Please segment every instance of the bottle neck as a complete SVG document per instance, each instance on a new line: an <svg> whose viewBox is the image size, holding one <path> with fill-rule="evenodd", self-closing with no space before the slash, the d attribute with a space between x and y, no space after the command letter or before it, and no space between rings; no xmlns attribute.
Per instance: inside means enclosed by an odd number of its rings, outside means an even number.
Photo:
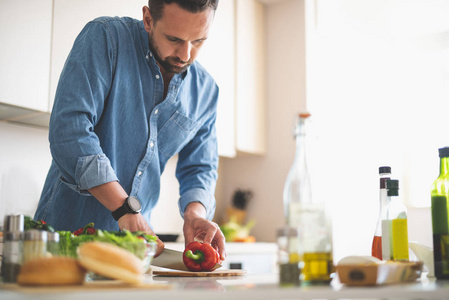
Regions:
<svg viewBox="0 0 449 300"><path fill-rule="evenodd" d="M441 158L440 159L440 176L449 174L449 157L443 157Z"/></svg>
<svg viewBox="0 0 449 300"><path fill-rule="evenodd" d="M304 118L299 118L295 130L296 149L295 158L296 160L302 163L305 163L306 159L306 127L305 129L306 123L305 125L306 121Z"/></svg>

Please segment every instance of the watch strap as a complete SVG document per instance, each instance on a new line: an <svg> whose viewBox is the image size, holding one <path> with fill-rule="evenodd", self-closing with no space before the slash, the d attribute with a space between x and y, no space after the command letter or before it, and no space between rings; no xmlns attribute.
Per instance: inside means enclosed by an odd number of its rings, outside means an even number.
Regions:
<svg viewBox="0 0 449 300"><path fill-rule="evenodd" d="M125 205L127 205L127 200L125 200L124 204L116 210L111 213L116 222L117 221L124 215L128 213L128 209L127 208Z"/></svg>
<svg viewBox="0 0 449 300"><path fill-rule="evenodd" d="M128 213L134 214L138 214L140 212L140 208L138 211L133 210L130 206L129 204L129 200L131 197L138 201L139 200L134 197L130 196L126 198L122 206L120 207L116 210L111 213L114 219L117 221L124 215Z"/></svg>

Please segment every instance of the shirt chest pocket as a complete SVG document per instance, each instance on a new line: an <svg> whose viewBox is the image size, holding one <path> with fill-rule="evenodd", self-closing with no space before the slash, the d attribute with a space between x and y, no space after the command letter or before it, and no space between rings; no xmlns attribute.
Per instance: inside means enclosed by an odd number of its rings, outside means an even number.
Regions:
<svg viewBox="0 0 449 300"><path fill-rule="evenodd" d="M192 139L196 132L199 125L199 123L187 117L178 111L177 110L163 126L158 133L158 147L159 153L169 157L171 157L176 154Z"/></svg>

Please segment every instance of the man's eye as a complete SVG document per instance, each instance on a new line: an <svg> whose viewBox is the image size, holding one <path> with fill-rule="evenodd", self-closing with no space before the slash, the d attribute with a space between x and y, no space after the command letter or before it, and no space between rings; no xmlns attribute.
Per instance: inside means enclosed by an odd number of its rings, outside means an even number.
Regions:
<svg viewBox="0 0 449 300"><path fill-rule="evenodd" d="M201 40L196 40L192 42L192 44L197 45L201 45L204 41L204 39L199 39Z"/></svg>

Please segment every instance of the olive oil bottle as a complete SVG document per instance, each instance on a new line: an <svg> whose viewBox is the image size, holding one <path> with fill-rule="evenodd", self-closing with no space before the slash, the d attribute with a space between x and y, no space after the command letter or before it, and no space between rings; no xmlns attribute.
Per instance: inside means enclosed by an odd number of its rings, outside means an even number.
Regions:
<svg viewBox="0 0 449 300"><path fill-rule="evenodd" d="M298 117L295 131L296 145L296 152L294 161L289 173L285 184L283 197L284 203L285 214L288 226L296 228L298 232L298 254L300 271L301 271L300 279L302 283L313 284L329 283L331 280L331 274L333 270L332 237L331 222L326 210L324 201L312 197L311 182L308 169L307 157L306 136L307 129L310 113L298 114Z"/></svg>
<svg viewBox="0 0 449 300"><path fill-rule="evenodd" d="M431 189L431 202L432 224L433 238L434 260L435 277L438 279L449 279L449 197L449 147L439 148L440 166L440 173L437 179L433 183Z"/></svg>
<svg viewBox="0 0 449 300"><path fill-rule="evenodd" d="M400 197L399 196L399 180L387 180L386 183L388 197L390 201L387 211L388 225L390 244L389 246L390 250L390 259L398 261L409 261L408 229L407 216L407 210Z"/></svg>

